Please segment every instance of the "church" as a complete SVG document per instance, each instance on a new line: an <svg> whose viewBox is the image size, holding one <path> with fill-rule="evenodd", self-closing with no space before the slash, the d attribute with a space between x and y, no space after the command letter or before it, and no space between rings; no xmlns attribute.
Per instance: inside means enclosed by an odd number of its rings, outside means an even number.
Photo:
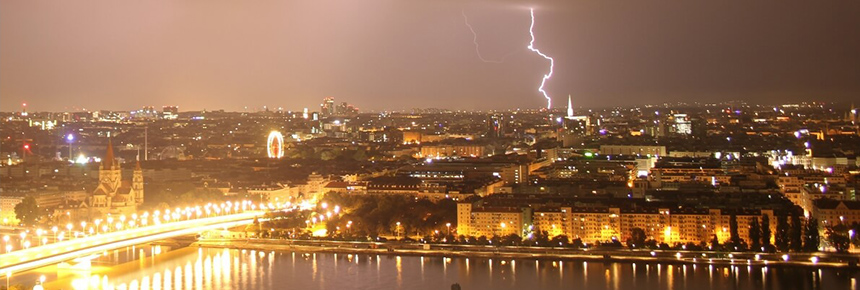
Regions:
<svg viewBox="0 0 860 290"><path fill-rule="evenodd" d="M122 180L122 173L119 161L115 159L112 143L109 139L109 141L106 154L99 168L99 180L98 185L94 192L88 197L87 204L91 214L95 216L131 214L137 211L137 207L143 203L144 197L144 184L143 175L139 160L136 162L136 166L131 180Z"/></svg>

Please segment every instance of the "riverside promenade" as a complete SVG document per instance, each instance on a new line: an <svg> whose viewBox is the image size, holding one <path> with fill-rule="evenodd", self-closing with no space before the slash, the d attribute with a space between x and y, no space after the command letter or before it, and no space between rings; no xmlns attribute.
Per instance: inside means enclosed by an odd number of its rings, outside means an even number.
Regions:
<svg viewBox="0 0 860 290"><path fill-rule="evenodd" d="M361 255L400 255L503 259L526 259L556 261L562 260L612 262L634 262L676 264L732 265L739 266L743 265L776 267L781 266L799 267L856 268L860 254L840 254L824 252L808 253L767 253L666 250L630 249L621 248L609 249L580 249L555 247L487 246L390 242L360 242L348 241L304 240L242 239L202 239L191 246L211 248L227 248L266 251L321 253L335 253Z"/></svg>

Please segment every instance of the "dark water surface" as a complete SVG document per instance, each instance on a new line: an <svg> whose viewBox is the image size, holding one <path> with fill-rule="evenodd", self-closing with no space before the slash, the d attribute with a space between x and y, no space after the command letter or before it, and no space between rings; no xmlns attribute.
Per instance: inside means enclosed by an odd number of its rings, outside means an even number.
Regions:
<svg viewBox="0 0 860 290"><path fill-rule="evenodd" d="M844 270L745 266L671 265L658 263L555 261L523 259L451 258L435 257L267 252L247 250L186 248L109 267L96 265L92 272L75 272L58 276L49 272L47 289L303 289L421 289L448 290L453 283L459 283L464 290L479 289L748 289L856 289L858 274ZM32 280L33 273L22 275Z"/></svg>

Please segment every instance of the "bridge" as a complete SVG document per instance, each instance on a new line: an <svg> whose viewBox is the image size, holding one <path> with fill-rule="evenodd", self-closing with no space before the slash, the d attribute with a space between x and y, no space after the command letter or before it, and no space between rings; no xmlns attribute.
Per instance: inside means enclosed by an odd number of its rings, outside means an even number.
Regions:
<svg viewBox="0 0 860 290"><path fill-rule="evenodd" d="M111 250L160 240L168 238L194 234L209 230L228 228L252 223L255 218L263 215L264 211L248 211L240 213L194 219L147 226L100 234L48 244L29 248L0 255L0 275L8 275L55 264L83 257L95 255Z"/></svg>

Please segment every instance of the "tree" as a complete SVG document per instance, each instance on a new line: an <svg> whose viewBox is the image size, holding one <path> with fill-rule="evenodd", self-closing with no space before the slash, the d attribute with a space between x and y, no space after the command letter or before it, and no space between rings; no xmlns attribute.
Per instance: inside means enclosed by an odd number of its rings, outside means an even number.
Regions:
<svg viewBox="0 0 860 290"><path fill-rule="evenodd" d="M334 152L333 150L325 150L321 152L320 153L320 159L324 161L327 161L332 160L338 157L338 152Z"/></svg>
<svg viewBox="0 0 860 290"><path fill-rule="evenodd" d="M528 245L531 246L545 246L549 245L549 236L547 231L543 231L538 228L536 228L530 240Z"/></svg>
<svg viewBox="0 0 860 290"><path fill-rule="evenodd" d="M753 251L761 251L761 230L758 218L754 217L750 220L749 226L749 230L748 237L750 242L750 246Z"/></svg>
<svg viewBox="0 0 860 290"><path fill-rule="evenodd" d="M352 156L355 161L366 161L368 158L365 150L361 149L359 149Z"/></svg>
<svg viewBox="0 0 860 290"><path fill-rule="evenodd" d="M795 252L799 252L803 250L803 245L802 241L803 235L803 225L798 215L796 213L791 215L791 228L789 232L789 246L790 250Z"/></svg>
<svg viewBox="0 0 860 290"><path fill-rule="evenodd" d="M820 236L817 219L812 217L807 220L807 222L804 230L803 241L803 250L809 252L813 252L818 251L819 246L820 242Z"/></svg>
<svg viewBox="0 0 860 290"><path fill-rule="evenodd" d="M655 249L658 248L658 244L656 240L652 239L649 239L644 242L645 248L651 249Z"/></svg>
<svg viewBox="0 0 860 290"><path fill-rule="evenodd" d="M572 240L571 241L571 246L575 248L584 248L585 246L585 245L581 239L582 238L576 238Z"/></svg>
<svg viewBox="0 0 860 290"><path fill-rule="evenodd" d="M767 215L763 215L762 217L761 224L760 229L761 227L761 233L762 245L767 248L771 248L771 239L772 235L771 230L769 216Z"/></svg>
<svg viewBox="0 0 860 290"><path fill-rule="evenodd" d="M714 250L719 250L721 246L717 235L715 233L712 238L710 243L711 245L711 249Z"/></svg>
<svg viewBox="0 0 860 290"><path fill-rule="evenodd" d="M501 244L507 246L520 246L522 243L522 238L518 235L514 234L510 234L503 237L501 241Z"/></svg>
<svg viewBox="0 0 860 290"><path fill-rule="evenodd" d="M551 246L556 247L556 246L565 247L569 245L569 240L568 236L564 235L558 235L553 237L550 241Z"/></svg>
<svg viewBox="0 0 860 290"><path fill-rule="evenodd" d="M848 231L848 227L841 223L835 226L831 226L826 228L826 239L829 244L838 252L842 253L847 252L850 246L851 241L849 237Z"/></svg>
<svg viewBox="0 0 860 290"><path fill-rule="evenodd" d="M244 230L247 233L252 233L259 234L260 237L262 237L261 233L261 226L259 220L255 217L252 223L247 225Z"/></svg>
<svg viewBox="0 0 860 290"><path fill-rule="evenodd" d="M33 226L40 221L41 218L46 215L46 211L40 208L37 203L34 197L30 196L26 196L20 203L16 205L14 209L17 218L20 222L26 226Z"/></svg>
<svg viewBox="0 0 860 290"><path fill-rule="evenodd" d="M489 243L494 246L501 246L501 238L498 236L495 235L489 239Z"/></svg>
<svg viewBox="0 0 860 290"><path fill-rule="evenodd" d="M627 243L628 247L632 248L643 247L645 246L645 242L647 238L645 231L643 229L636 227L631 230L631 236L627 241Z"/></svg>
<svg viewBox="0 0 860 290"><path fill-rule="evenodd" d="M789 251L789 245L790 241L789 236L790 227L788 223L788 217L780 214L777 218L777 224L775 236L775 245L778 251L783 252Z"/></svg>
<svg viewBox="0 0 860 290"><path fill-rule="evenodd" d="M734 246L740 244L740 239L739 235L738 230L737 216L735 214L731 214L729 222L730 226L730 243Z"/></svg>
<svg viewBox="0 0 860 290"><path fill-rule="evenodd" d="M854 222L853 222L850 227L849 232L849 237L851 241L854 246L860 246L860 238L858 238L858 233L860 233L860 223Z"/></svg>

